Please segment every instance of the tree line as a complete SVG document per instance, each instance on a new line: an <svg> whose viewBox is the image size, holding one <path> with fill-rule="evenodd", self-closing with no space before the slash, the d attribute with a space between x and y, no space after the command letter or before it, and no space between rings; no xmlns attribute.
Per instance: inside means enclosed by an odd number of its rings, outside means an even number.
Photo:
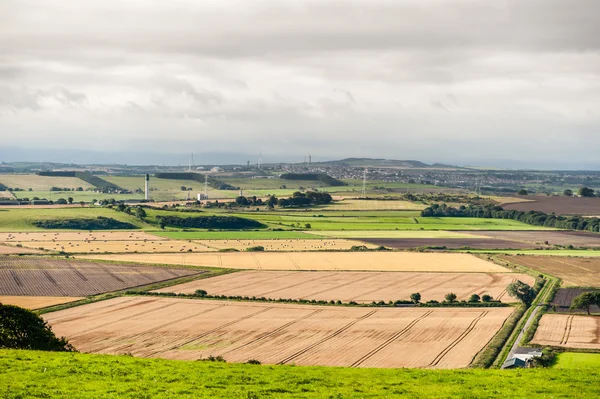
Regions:
<svg viewBox="0 0 600 399"><path fill-rule="evenodd" d="M539 211L532 211L504 210L501 206L493 205L478 206L470 205L457 208L443 204L435 204L421 211L421 217L468 217L479 218L510 219L532 225L563 229L596 232L600 232L600 218L594 217L591 218L578 216L561 216L553 214L549 214Z"/></svg>
<svg viewBox="0 0 600 399"><path fill-rule="evenodd" d="M232 216L214 216L203 216L182 218L177 216L157 216L156 218L160 227L170 226L174 227L185 228L222 229L248 229L265 227L266 226L256 220Z"/></svg>

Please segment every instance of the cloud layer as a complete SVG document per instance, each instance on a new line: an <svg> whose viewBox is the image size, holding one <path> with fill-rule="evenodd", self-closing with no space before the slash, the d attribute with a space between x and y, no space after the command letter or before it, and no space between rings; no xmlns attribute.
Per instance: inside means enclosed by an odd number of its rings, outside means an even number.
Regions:
<svg viewBox="0 0 600 399"><path fill-rule="evenodd" d="M493 1L458 0L350 1L305 0L115 1L41 1L5 0L0 3L0 128L3 146L34 147L177 153L212 151L299 155L310 153L321 157L368 156L418 159L465 164L530 160L532 165L556 162L556 167L600 164L594 151L600 144L600 3L595 0L527 0Z"/></svg>

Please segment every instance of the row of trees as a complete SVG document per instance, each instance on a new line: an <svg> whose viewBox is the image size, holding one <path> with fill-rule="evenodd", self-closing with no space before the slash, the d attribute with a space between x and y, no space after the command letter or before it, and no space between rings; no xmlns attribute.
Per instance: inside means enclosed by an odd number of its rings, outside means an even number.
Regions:
<svg viewBox="0 0 600 399"><path fill-rule="evenodd" d="M600 291L593 291L591 292L585 292L581 294L574 298L571 304L570 309L575 310L586 310L587 314L590 315L590 310L591 306L596 306L600 307Z"/></svg>
<svg viewBox="0 0 600 399"><path fill-rule="evenodd" d="M470 217L481 218L510 219L533 225L573 230L578 230L596 232L600 232L600 218L590 218L578 216L559 216L538 211L530 211L526 212L515 210L505 210L501 207L492 205L480 206L461 206L457 208L443 204L434 204L421 212L421 216L426 217Z"/></svg>
<svg viewBox="0 0 600 399"><path fill-rule="evenodd" d="M225 229L249 229L265 227L263 224L255 220L233 216L221 216L214 215L210 216L203 216L182 218L177 216L157 216L158 225L162 228L169 226L183 228Z"/></svg>
<svg viewBox="0 0 600 399"><path fill-rule="evenodd" d="M298 191L293 193L292 197L288 198L281 198L277 200L277 205L281 207L302 207L318 205L328 204L333 200L330 194L321 192L309 191L305 193L299 192ZM271 200L268 201L271 203Z"/></svg>

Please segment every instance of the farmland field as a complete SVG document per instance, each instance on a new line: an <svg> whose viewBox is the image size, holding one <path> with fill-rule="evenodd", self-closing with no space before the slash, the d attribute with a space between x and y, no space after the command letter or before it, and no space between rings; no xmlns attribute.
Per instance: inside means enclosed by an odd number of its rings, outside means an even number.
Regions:
<svg viewBox="0 0 600 399"><path fill-rule="evenodd" d="M563 280L563 287L576 286L600 286L600 259L594 258L543 257L529 256L516 256L506 257L500 257L509 262L517 263L537 271L557 277Z"/></svg>
<svg viewBox="0 0 600 399"><path fill-rule="evenodd" d="M346 211L350 210L363 211L371 211L375 210L379 211L392 210L420 210L425 209L426 205L414 203L408 201L394 200L385 201L379 200L361 200L343 199L345 200L333 202L325 208L329 210L339 210Z"/></svg>
<svg viewBox="0 0 600 399"><path fill-rule="evenodd" d="M75 218L77 219L96 218L100 216L114 219L132 224L141 228L149 226L132 216L122 212L117 212L110 209L102 208L85 208L73 207L71 208L57 208L53 209L33 208L5 209L0 209L0 232L40 231L47 231L47 230L34 226L32 222L40 220L51 220Z"/></svg>
<svg viewBox="0 0 600 399"><path fill-rule="evenodd" d="M600 234L590 232L568 231L479 231L475 233L478 236L484 236L497 239L518 241L541 244L547 241L551 245L560 245L565 246L572 245L578 247L585 247L600 246Z"/></svg>
<svg viewBox="0 0 600 399"><path fill-rule="evenodd" d="M352 399L404 397L426 399L455 398L536 398L532 392L540 392L548 398L596 398L600 396L600 386L589 382L600 379L600 367L590 367L583 372L577 369L540 368L519 370L490 370L470 369L454 370L382 369L278 366L274 367L258 367L254 365L207 362L186 362L158 359L145 359L132 357L0 349L0 396L9 398L28 397L94 399L101 397L130 398L165 398L169 392L173 397L189 399L242 398L283 398L288 399L337 398Z"/></svg>
<svg viewBox="0 0 600 399"><path fill-rule="evenodd" d="M408 231L400 230L378 231L366 231L356 230L348 231L307 231L306 233L311 235L336 238L358 238L373 239L377 238L404 239L441 239L450 238L452 239L459 238L471 239L478 236L474 234L463 232L436 230L412 230Z"/></svg>
<svg viewBox="0 0 600 399"><path fill-rule="evenodd" d="M106 240L117 241L138 241L151 240L149 241L163 240L163 238L140 231L103 231L99 232L79 231L63 231L57 232L53 231L51 232L27 232L5 233L0 233L0 242L12 243L21 242L33 242L54 241L58 242L69 241L102 241Z"/></svg>
<svg viewBox="0 0 600 399"><path fill-rule="evenodd" d="M472 253L495 254L500 254L516 256L546 257L559 258L593 258L600 257L600 250L596 249L592 250L575 250L553 249L526 249L516 250L510 249L506 250L488 249L484 250L475 249L467 251Z"/></svg>
<svg viewBox="0 0 600 399"><path fill-rule="evenodd" d="M409 300L412 293L420 292L423 302L430 300L442 301L447 293L454 292L459 300L468 299L471 294L487 294L496 299L510 302L514 301L505 291L508 284L518 279L533 286L534 279L529 276L521 274L476 273L409 273L385 272L381 273L369 272L311 272L245 271L212 278L194 281L160 289L156 292L193 293L200 288L212 295L241 296L291 299L340 300L344 302L354 301L358 303L367 303L382 301Z"/></svg>
<svg viewBox="0 0 600 399"><path fill-rule="evenodd" d="M600 353L585 353L565 352L557 354L557 359L556 363L552 368L559 369L570 369L593 368L600 370Z"/></svg>
<svg viewBox="0 0 600 399"><path fill-rule="evenodd" d="M587 311L582 309L576 310L570 310L570 307L574 298L581 294L581 293L600 290L600 289L596 290L591 288L586 289L584 288L560 288L557 292L552 303L553 307L556 312L563 313L582 313ZM600 313L600 307L594 305L590 307L590 313Z"/></svg>
<svg viewBox="0 0 600 399"><path fill-rule="evenodd" d="M125 254L103 255L78 255L79 258L142 263L205 266L224 268L274 270L307 270L372 271L416 271L439 272L507 272L508 269L467 254L424 253L402 252L302 252L280 253L273 252L267 253L260 252L254 253L242 252L238 253L204 253L182 254Z"/></svg>
<svg viewBox="0 0 600 399"><path fill-rule="evenodd" d="M0 295L0 303L7 305L13 305L29 309L38 309L42 308L75 301L78 300L83 299L83 297L77 297L67 296L63 297L41 296L8 296Z"/></svg>
<svg viewBox="0 0 600 399"><path fill-rule="evenodd" d="M44 252L39 250L28 248L23 248L15 247L7 245L0 245L0 255L17 254L29 254L42 253Z"/></svg>
<svg viewBox="0 0 600 399"><path fill-rule="evenodd" d="M600 211L600 198L553 196L532 196L527 198L530 201L514 203L503 205L503 208L508 210L531 211L540 211L549 214L553 213L561 215L597 215Z"/></svg>
<svg viewBox="0 0 600 399"><path fill-rule="evenodd" d="M73 296L78 297L110 292L190 275L201 274L202 270L153 267L134 265L123 265L105 264L97 262L82 262L70 260L61 260L45 258L0 257L0 295L13 296Z"/></svg>
<svg viewBox="0 0 600 399"><path fill-rule="evenodd" d="M489 238L407 238L363 238L356 238L375 245L399 249L406 249L422 247L444 247L449 249L470 248L482 249L515 248L532 248L539 247L534 244L530 244L522 242Z"/></svg>
<svg viewBox="0 0 600 399"><path fill-rule="evenodd" d="M595 349L600 350L600 317L556 314L544 314L535 333L532 343L541 345L558 346L570 348L589 349Z"/></svg>
<svg viewBox="0 0 600 399"><path fill-rule="evenodd" d="M336 239L311 240L301 239L275 240L238 240L230 239L228 240L212 240L192 241L216 250L229 249L233 248L242 251L255 246L262 246L267 251L280 251L289 252L306 251L349 250L354 246L364 246L370 249L374 249L378 246L354 240Z"/></svg>
<svg viewBox="0 0 600 399"><path fill-rule="evenodd" d="M383 309L224 302L216 301L137 297L121 297L43 315L58 336L66 336L74 346L83 352L113 354L131 353L135 356L188 360L192 360L210 356L222 356L229 362L244 362L254 358L265 364L283 364L389 368L396 367L455 368L467 367L474 357L489 341L512 312L514 308L497 308L479 309L455 308Z"/></svg>
<svg viewBox="0 0 600 399"><path fill-rule="evenodd" d="M217 249L204 245L199 242L195 242L172 240L133 241L119 240L115 241L109 240L97 240L93 241L39 241L31 242L25 241L15 243L24 247L39 248L51 251L71 253L157 253L180 252L207 252L216 251Z"/></svg>
<svg viewBox="0 0 600 399"><path fill-rule="evenodd" d="M87 203L91 203L93 200L114 199L118 200L141 199L145 198L143 194L135 193L127 194L105 193L100 193L92 191L36 191L31 192L25 191L13 193L18 199L27 198L30 200L35 197L55 201L61 198L66 199L69 197L73 198L73 203L78 204L81 200Z"/></svg>
<svg viewBox="0 0 600 399"><path fill-rule="evenodd" d="M52 187L67 188L74 189L81 186L84 190L88 188L93 188L95 187L77 177L40 176L31 174L19 174L15 175L7 174L0 174L0 182L6 186L12 188L19 188L27 191L19 194L25 194L30 187L34 191L49 191Z"/></svg>
<svg viewBox="0 0 600 399"><path fill-rule="evenodd" d="M314 239L316 240L324 238L298 231L195 231L191 232L187 231L162 231L151 233L157 236L171 239L190 240L259 240L282 239Z"/></svg>

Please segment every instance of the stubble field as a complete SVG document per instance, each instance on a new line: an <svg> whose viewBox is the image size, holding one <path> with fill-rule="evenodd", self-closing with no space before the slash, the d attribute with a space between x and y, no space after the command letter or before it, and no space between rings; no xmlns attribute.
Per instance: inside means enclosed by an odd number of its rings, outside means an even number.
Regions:
<svg viewBox="0 0 600 399"><path fill-rule="evenodd" d="M13 305L33 310L65 303L72 302L78 300L83 299L83 297L63 297L41 296L10 296L0 295L0 303L7 305Z"/></svg>
<svg viewBox="0 0 600 399"><path fill-rule="evenodd" d="M569 348L590 349L600 350L600 317L557 314L545 314L540 321L539 326L531 343L543 345L560 346Z"/></svg>
<svg viewBox="0 0 600 399"><path fill-rule="evenodd" d="M503 273L509 270L490 262L485 261L469 254L447 253L384 252L314 252L268 253L260 252L254 253L241 252L239 253L202 253L180 254L124 254L102 255L79 255L80 258L143 263L203 266L240 269L277 270L327 270L350 271L410 271L433 272L494 272Z"/></svg>
<svg viewBox="0 0 600 399"><path fill-rule="evenodd" d="M394 367L457 368L468 366L476 354L486 345L513 310L512 308L463 309L390 309L352 308L191 300L163 298L121 297L43 315L58 335L66 336L74 346L83 352L112 354L130 353L134 356L192 360L214 356L223 356L227 362L245 362L253 358L265 364L283 364L389 368Z"/></svg>
<svg viewBox="0 0 600 399"><path fill-rule="evenodd" d="M576 286L600 286L600 258L594 258L557 257L541 256L504 256L500 258L506 261L517 263L537 271L557 277L563 280L563 287Z"/></svg>
<svg viewBox="0 0 600 399"><path fill-rule="evenodd" d="M354 301L358 303L366 303L382 301L409 300L412 293L420 292L423 302L430 300L444 300L444 296L451 292L456 294L459 300L468 299L471 294L487 294L502 301L515 302L506 293L506 286L517 279L532 285L535 279L527 275L506 273L453 273L339 272L312 272L244 271L186 283L157 290L159 292L169 292L190 294L200 289L204 290L213 295L239 296L294 299Z"/></svg>

